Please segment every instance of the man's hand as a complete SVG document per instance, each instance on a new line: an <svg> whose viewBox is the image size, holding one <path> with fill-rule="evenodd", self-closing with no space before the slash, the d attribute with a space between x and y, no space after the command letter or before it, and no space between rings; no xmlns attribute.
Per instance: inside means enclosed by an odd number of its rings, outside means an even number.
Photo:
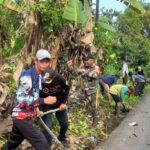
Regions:
<svg viewBox="0 0 150 150"><path fill-rule="evenodd" d="M42 112L44 111L37 111L37 117L42 117L44 113Z"/></svg>
<svg viewBox="0 0 150 150"><path fill-rule="evenodd" d="M101 74L101 70L100 70L99 66L95 66L94 70L97 75L100 75Z"/></svg>
<svg viewBox="0 0 150 150"><path fill-rule="evenodd" d="M61 112L62 111L65 110L66 108L67 110L67 108L66 104L61 104L59 108Z"/></svg>
<svg viewBox="0 0 150 150"><path fill-rule="evenodd" d="M81 68L77 68L79 69L75 70L79 73L81 73L85 72L85 70Z"/></svg>
<svg viewBox="0 0 150 150"><path fill-rule="evenodd" d="M49 97L44 98L44 104L50 105L56 103L57 100L56 97L52 96L47 96Z"/></svg>
<svg viewBox="0 0 150 150"><path fill-rule="evenodd" d="M36 108L36 111L37 117L41 116L42 117L44 113L42 112L44 111L40 111L39 108Z"/></svg>

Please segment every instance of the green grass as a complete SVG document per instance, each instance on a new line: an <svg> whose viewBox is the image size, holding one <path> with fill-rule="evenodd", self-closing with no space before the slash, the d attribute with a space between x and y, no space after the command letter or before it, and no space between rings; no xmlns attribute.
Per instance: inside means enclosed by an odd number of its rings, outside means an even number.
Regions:
<svg viewBox="0 0 150 150"><path fill-rule="evenodd" d="M150 84L146 84L146 85L144 89L144 93L146 93L150 92Z"/></svg>
<svg viewBox="0 0 150 150"><path fill-rule="evenodd" d="M126 97L125 103L129 106L131 106L132 107L140 101L140 97L139 96L129 95L131 96Z"/></svg>

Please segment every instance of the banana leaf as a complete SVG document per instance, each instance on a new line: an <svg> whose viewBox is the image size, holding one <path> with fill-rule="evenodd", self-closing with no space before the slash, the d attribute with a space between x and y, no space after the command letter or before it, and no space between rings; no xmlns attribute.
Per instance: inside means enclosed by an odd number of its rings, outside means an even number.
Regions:
<svg viewBox="0 0 150 150"><path fill-rule="evenodd" d="M139 13L144 13L145 11L145 9L143 7L137 0L121 0L121 3L123 1L124 4L128 6L130 6L128 7Z"/></svg>
<svg viewBox="0 0 150 150"><path fill-rule="evenodd" d="M70 21L74 21L76 26L78 25L76 24L82 24L86 23L89 17L90 12L90 8L88 3L87 0L84 1L84 6L80 0L69 0L69 1L65 9L63 14L63 18L64 18Z"/></svg>
<svg viewBox="0 0 150 150"><path fill-rule="evenodd" d="M84 5L83 16L84 18L83 23L85 24L88 20L91 13L91 9L87 0L84 0ZM80 15L79 14L79 16L80 16Z"/></svg>
<svg viewBox="0 0 150 150"><path fill-rule="evenodd" d="M136 0L129 0L132 5L131 4L132 8L134 8L138 10L142 13L146 12L145 11L145 10L141 4Z"/></svg>

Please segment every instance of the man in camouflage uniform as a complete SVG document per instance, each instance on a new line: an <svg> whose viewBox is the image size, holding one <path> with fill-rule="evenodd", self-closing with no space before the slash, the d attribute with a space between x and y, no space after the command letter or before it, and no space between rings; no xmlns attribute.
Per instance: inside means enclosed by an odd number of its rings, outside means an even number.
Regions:
<svg viewBox="0 0 150 150"><path fill-rule="evenodd" d="M99 89L99 82L98 78L100 74L100 70L99 66L94 64L93 62L93 58L91 54L87 54L83 56L83 63L84 63L83 67L82 67L75 69L72 66L72 61L68 61L67 64L70 70L71 74L76 75L81 75L81 76L83 80L81 89L75 94L74 101L77 102L83 102L84 99L86 102L86 103L88 114L89 112L92 117L93 121L93 125L94 124L98 121L99 115L98 97Z"/></svg>

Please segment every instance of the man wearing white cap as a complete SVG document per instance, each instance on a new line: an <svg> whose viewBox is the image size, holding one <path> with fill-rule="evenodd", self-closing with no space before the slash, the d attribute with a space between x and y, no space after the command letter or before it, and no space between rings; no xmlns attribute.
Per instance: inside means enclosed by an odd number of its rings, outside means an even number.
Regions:
<svg viewBox="0 0 150 150"><path fill-rule="evenodd" d="M50 150L49 144L48 143L44 135L38 130L34 124L33 120L36 116L39 110L38 108L40 104L54 104L56 101L56 97L49 96L45 98L39 98L39 91L41 88L41 81L45 70L49 67L50 63L51 57L50 53L46 50L44 49L39 49L36 54L35 65L30 69L24 71L21 75L19 81L18 88L16 94L17 106L13 109L12 113L13 125L12 131L9 138L7 142L2 148L2 150L9 150L16 149L21 143L24 139L27 139L36 150Z"/></svg>

